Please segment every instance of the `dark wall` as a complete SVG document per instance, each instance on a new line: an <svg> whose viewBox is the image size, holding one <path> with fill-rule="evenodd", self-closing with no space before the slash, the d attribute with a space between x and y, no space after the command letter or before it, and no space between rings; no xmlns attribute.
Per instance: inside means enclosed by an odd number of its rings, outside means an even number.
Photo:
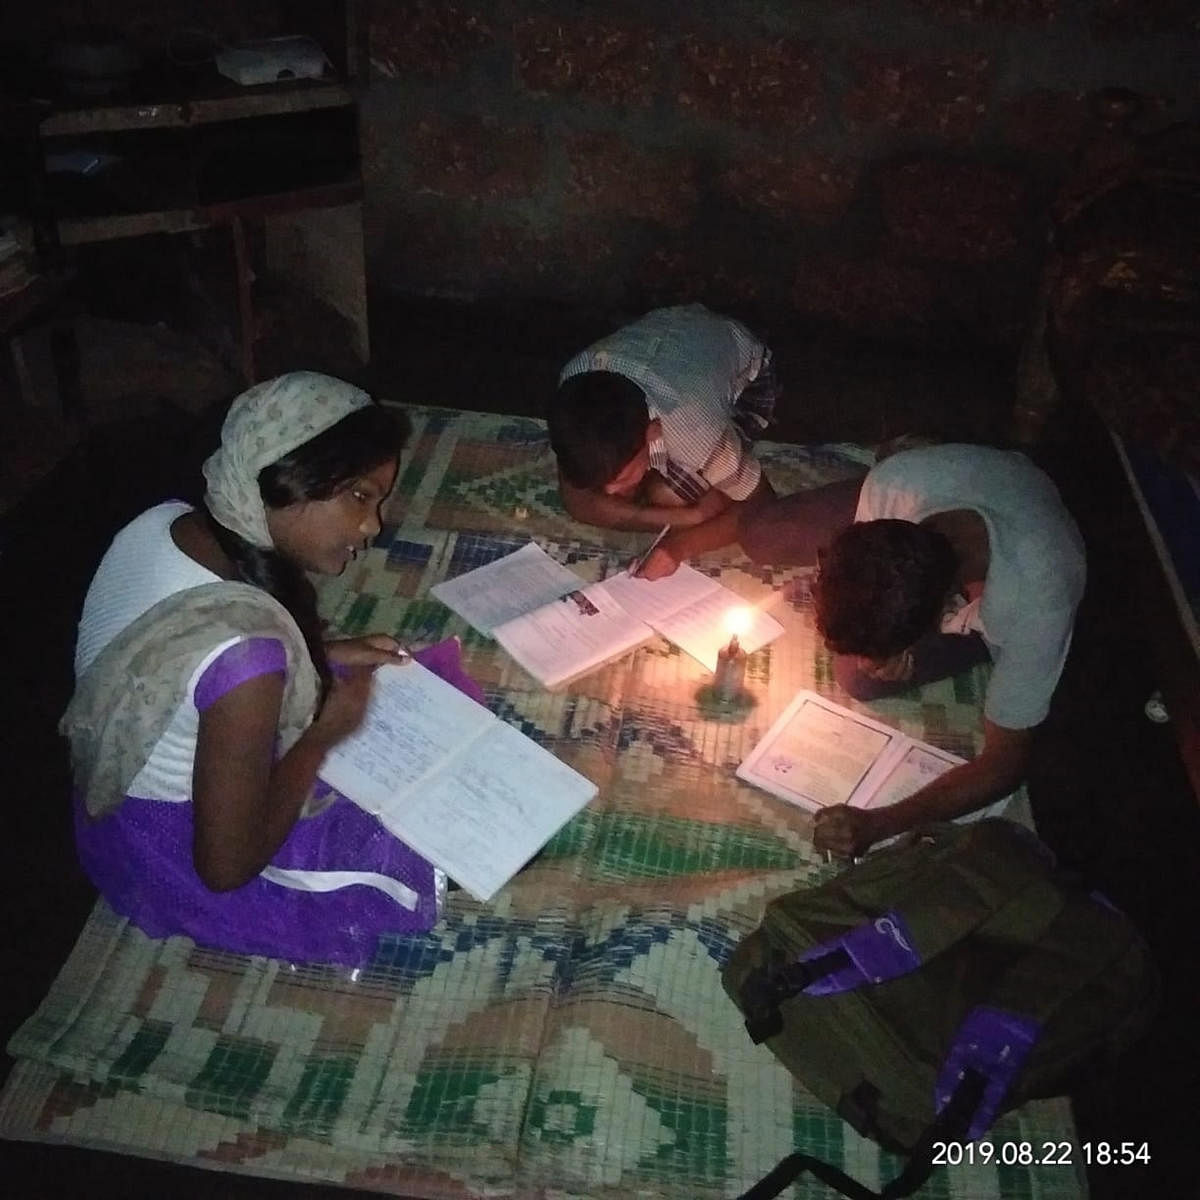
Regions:
<svg viewBox="0 0 1200 1200"><path fill-rule="evenodd" d="M1142 99L1134 125L1149 129L1197 115L1200 11L1192 0L896 0L624 2L378 0L368 7L372 73L362 120L369 260L374 288L411 295L523 299L630 309L687 298L769 321L804 320L905 343L1014 346L1025 328L1045 240L1047 207L1059 181L1101 129L1087 97L1106 85L1133 89Z"/></svg>

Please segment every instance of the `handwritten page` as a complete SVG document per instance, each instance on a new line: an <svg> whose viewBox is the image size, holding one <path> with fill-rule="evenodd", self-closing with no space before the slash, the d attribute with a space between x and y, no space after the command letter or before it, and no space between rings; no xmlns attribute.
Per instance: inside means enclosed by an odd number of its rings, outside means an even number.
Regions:
<svg viewBox="0 0 1200 1200"><path fill-rule="evenodd" d="M626 612L608 593L602 584L594 584L587 588L577 590L551 603L495 628L494 636L521 666L549 689L563 682L625 653L654 636L652 629Z"/></svg>
<svg viewBox="0 0 1200 1200"><path fill-rule="evenodd" d="M551 557L535 542L531 541L517 551L433 587L430 593L461 616L480 632L490 635L497 626L580 587L580 578Z"/></svg>
<svg viewBox="0 0 1200 1200"><path fill-rule="evenodd" d="M597 794L596 786L510 726L498 721L483 737L474 742L449 771L437 777L393 811L379 813L384 824L426 858L438 864L475 898L486 902L571 818Z"/></svg>
<svg viewBox="0 0 1200 1200"><path fill-rule="evenodd" d="M416 662L399 665L387 664L376 669L366 714L359 728L330 751L319 772L322 779L372 814L442 769L465 742L482 733L495 719L488 710Z"/></svg>
<svg viewBox="0 0 1200 1200"><path fill-rule="evenodd" d="M569 819L596 795L596 785L417 662L378 668L363 725L329 752L320 771L320 778L379 819L384 826L479 899L488 900Z"/></svg>

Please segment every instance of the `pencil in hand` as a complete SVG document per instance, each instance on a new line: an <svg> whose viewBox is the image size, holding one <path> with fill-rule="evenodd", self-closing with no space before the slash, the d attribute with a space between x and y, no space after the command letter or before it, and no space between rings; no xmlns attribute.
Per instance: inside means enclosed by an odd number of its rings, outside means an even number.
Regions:
<svg viewBox="0 0 1200 1200"><path fill-rule="evenodd" d="M667 524L658 532L644 552L635 559L628 569L630 577L637 577L653 551L670 531L671 525Z"/></svg>

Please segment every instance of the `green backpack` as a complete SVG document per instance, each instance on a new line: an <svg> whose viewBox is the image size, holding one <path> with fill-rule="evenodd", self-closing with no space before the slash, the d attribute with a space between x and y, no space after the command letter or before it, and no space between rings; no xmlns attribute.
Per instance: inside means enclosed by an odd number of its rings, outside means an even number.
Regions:
<svg viewBox="0 0 1200 1200"><path fill-rule="evenodd" d="M876 851L823 885L786 894L768 904L761 924L738 944L722 972L724 988L744 1014L751 1039L765 1043L805 1086L863 1135L908 1158L907 1167L878 1196L909 1196L932 1172L934 1142L978 1140L1000 1114L1030 1099L1066 1093L1090 1069L1101 1069L1145 1030L1157 1006L1158 976L1148 949L1128 918L1055 867L1051 852L1030 831L1005 820L991 819L963 825L943 824L923 829L906 842ZM741 1200L775 1197L806 1169L849 1197L877 1196L823 1161L798 1152L789 1156Z"/></svg>

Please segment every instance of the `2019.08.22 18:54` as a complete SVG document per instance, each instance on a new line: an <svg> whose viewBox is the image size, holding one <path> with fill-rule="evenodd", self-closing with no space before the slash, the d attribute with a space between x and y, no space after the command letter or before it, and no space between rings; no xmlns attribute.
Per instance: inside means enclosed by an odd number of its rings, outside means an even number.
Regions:
<svg viewBox="0 0 1200 1200"><path fill-rule="evenodd" d="M1037 1142L980 1140L976 1142L945 1141L933 1143L933 1165L946 1165L1071 1166L1078 1160L1083 1166L1146 1165L1151 1161L1148 1143L1129 1141L1116 1142L1100 1141L1075 1144L1066 1140Z"/></svg>

